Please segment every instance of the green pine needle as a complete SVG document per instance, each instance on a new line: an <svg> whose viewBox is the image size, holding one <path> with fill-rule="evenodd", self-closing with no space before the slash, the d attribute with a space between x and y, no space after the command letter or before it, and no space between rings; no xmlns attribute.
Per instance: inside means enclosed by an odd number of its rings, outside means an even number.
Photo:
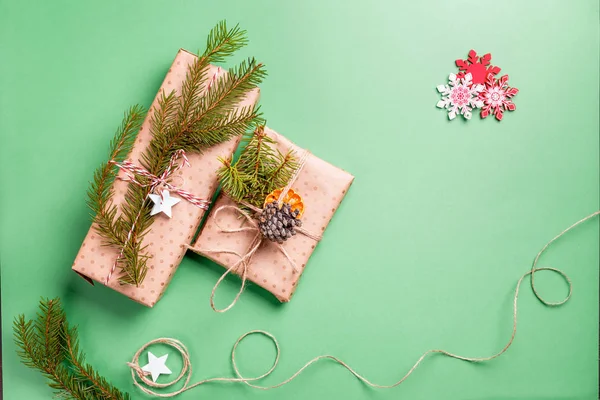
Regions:
<svg viewBox="0 0 600 400"><path fill-rule="evenodd" d="M233 29L227 29L226 22L221 20L210 32L207 38L206 48L203 54L203 58L207 58L209 63L220 63L243 47L248 43L245 30L241 30L237 24Z"/></svg>
<svg viewBox="0 0 600 400"><path fill-rule="evenodd" d="M108 161L103 164L95 171L93 180L88 191L88 198L87 203L94 215L94 220L101 235L109 245L120 245L125 241L126 233L117 221L117 209L112 203L112 195L113 197L112 185L117 174L117 168L109 162L111 160L118 162L122 162L128 155L131 150L140 127L143 122L145 116L145 112L141 106L136 105L126 112L122 123L111 142Z"/></svg>
<svg viewBox="0 0 600 400"><path fill-rule="evenodd" d="M238 160L234 163L230 160L220 159L223 165L218 171L220 182L225 193L237 202L245 202L261 209L266 198L273 190L285 187L299 166L292 150L283 155L274 148L275 142L264 133L264 126L260 126L255 129L254 134L247 136L244 141L245 145Z"/></svg>
<svg viewBox="0 0 600 400"><path fill-rule="evenodd" d="M17 353L26 367L39 370L49 380L48 385L54 390L57 397L69 399L101 400L130 400L129 395L121 392L95 371L91 365L85 363L85 355L80 351L76 327L69 327L67 320L59 299L41 299L36 319L26 321L23 314L16 317L13 325L14 339L17 346Z"/></svg>

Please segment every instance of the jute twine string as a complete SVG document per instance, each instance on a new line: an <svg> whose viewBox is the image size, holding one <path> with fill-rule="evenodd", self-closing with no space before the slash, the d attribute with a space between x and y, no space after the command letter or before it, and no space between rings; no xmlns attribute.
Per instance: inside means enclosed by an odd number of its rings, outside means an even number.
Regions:
<svg viewBox="0 0 600 400"><path fill-rule="evenodd" d="M204 379L189 386L192 369L189 352L185 346L178 340L169 338L160 338L149 342L141 347L135 354L131 362L127 363L131 370L133 381L144 393L163 398L172 397L196 387L211 382L237 382L245 384L255 389L266 390L274 389L285 385L300 375L305 369L323 359L331 360L345 368L359 380L370 387L383 389L396 387L405 381L416 369L427 356L433 353L439 353L448 357L470 362L483 362L497 358L507 351L514 341L517 330L518 300L519 293L522 282L527 276L531 274L531 286L535 295L542 304L552 307L561 305L567 302L572 294L572 283L569 277L561 270L549 267L537 267L539 259L549 246L568 232L580 224L600 214L599 210L571 225L547 243L539 252L533 262L531 269L520 277L516 286L513 301L513 327L511 335L506 345L499 351L491 356L483 357L473 357L463 356L440 349L434 349L424 352L407 373L394 383L387 385L382 385L372 382L352 368L342 360L332 355L322 355L315 357L306 363L288 378L275 385L267 386L262 386L252 383L270 375L278 365L281 353L280 346L275 336L265 330L252 330L239 337L232 348L231 359L235 377L220 377ZM152 382L146 377L150 373L142 371L139 365L139 355L150 346L157 343L161 343L175 348L181 355L183 362L182 370L178 377L170 382L162 384ZM256 334L265 336L273 342L276 352L274 363L268 371L258 377L246 377L241 374L236 362L236 351L240 343L247 337ZM568 294L562 301L550 302L541 297L535 286L533 276L540 271L551 271L560 275L568 285ZM186 376L183 386L179 390L169 393L159 393L149 388L164 388L169 387L179 382L184 375ZM148 387L142 386L141 382L145 383Z"/></svg>
<svg viewBox="0 0 600 400"><path fill-rule="evenodd" d="M212 220L216 227L223 233L253 232L255 234L248 249L245 254L241 254L235 251L224 249L198 249L194 248L194 250L206 253L230 254L238 258L238 261L231 265L221 276L213 287L210 298L210 304L212 309L217 312L222 313L227 311L235 305L243 292L246 284L249 266L253 256L259 249L262 244L264 239L260 230L256 217L264 211L248 203L242 201L238 204L245 208L242 208L236 205L222 205L212 212ZM219 286L229 274L241 266L241 278L242 282L238 292L230 304L224 308L217 308L214 301L215 294ZM249 226L242 226L238 228L225 228L219 225L218 218L220 213L227 210L232 210L240 214L240 215ZM283 200L288 192L291 188L305 164L310 152L305 149L300 158L296 170L281 193L278 200L279 204ZM285 257L294 271L299 273L296 264L281 244L272 242ZM317 242L321 240L321 235L313 233L301 227L296 227L295 230L300 233ZM254 217L244 210L249 209L255 213Z"/></svg>

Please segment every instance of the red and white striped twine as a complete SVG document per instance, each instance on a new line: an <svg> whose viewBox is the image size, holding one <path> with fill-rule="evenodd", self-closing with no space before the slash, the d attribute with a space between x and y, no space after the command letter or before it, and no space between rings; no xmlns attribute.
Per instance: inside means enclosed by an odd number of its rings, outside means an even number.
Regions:
<svg viewBox="0 0 600 400"><path fill-rule="evenodd" d="M143 167L139 166L128 160L119 163L111 159L110 163L116 166L125 172L125 177L120 179L127 181L142 187L150 187L151 194L159 185L167 190L176 193L181 197L194 205L202 209L207 210L210 204L210 201L200 198L185 190L175 186L168 181L170 176L185 166L190 166L188 159L183 150L177 150L171 158L168 166L160 176L156 176ZM138 220L142 212L143 208L141 208L136 216L128 233L125 243L107 276L106 283L107 286L112 276L115 271L119 261L123 256L125 246L129 243ZM139 176L145 177L148 181L147 183L141 183L138 179ZM181 158L182 162L178 163Z"/></svg>

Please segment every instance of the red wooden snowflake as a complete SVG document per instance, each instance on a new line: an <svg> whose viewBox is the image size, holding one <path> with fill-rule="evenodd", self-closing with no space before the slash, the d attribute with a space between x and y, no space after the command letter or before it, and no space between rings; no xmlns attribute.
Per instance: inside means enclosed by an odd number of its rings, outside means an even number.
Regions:
<svg viewBox="0 0 600 400"><path fill-rule="evenodd" d="M474 50L470 50L468 54L468 60L463 60L459 59L455 61L460 71L457 76L459 78L463 78L467 73L471 73L473 84L483 84L486 80L486 78L490 73L494 75L498 74L502 70L498 67L490 65L491 56L490 52L480 57L479 58Z"/></svg>
<svg viewBox="0 0 600 400"><path fill-rule="evenodd" d="M484 89L479 94L479 99L483 101L484 103L480 114L481 118L485 118L489 115L493 113L498 121L502 120L504 111L514 111L516 107L511 98L518 93L518 89L516 88L509 87L507 83L509 78L507 74L497 80L492 73L488 73Z"/></svg>

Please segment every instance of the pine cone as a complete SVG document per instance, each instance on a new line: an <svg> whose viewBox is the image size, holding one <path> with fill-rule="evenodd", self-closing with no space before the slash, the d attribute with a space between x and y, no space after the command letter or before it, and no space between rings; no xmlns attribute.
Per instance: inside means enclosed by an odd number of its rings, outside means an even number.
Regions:
<svg viewBox="0 0 600 400"><path fill-rule="evenodd" d="M280 208L277 201L273 201L273 202L266 204L262 212L258 218L259 222L259 228L263 236L270 240L281 244L283 242L296 234L295 228L301 226L302 222L298 218L299 210L291 211L291 205L288 203L283 203L282 207Z"/></svg>

